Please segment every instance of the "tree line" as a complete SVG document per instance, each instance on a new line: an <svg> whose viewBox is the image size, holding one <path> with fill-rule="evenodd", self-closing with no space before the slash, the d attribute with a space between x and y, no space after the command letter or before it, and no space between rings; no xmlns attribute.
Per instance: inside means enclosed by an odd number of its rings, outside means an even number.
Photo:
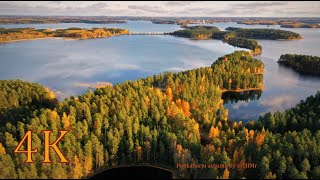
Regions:
<svg viewBox="0 0 320 180"><path fill-rule="evenodd" d="M311 74L320 75L320 57L316 56L307 55L297 54L284 54L282 55L281 55L278 61L279 64L288 66L299 72L307 73Z"/></svg>
<svg viewBox="0 0 320 180"><path fill-rule="evenodd" d="M129 34L129 31L125 29L115 28L96 28L88 29L76 28L60 29L54 30L46 29L24 28L0 28L0 42L8 42L16 40L34 39L38 38L55 37L64 37L80 39L96 38L107 37L116 35Z"/></svg>
<svg viewBox="0 0 320 180"><path fill-rule="evenodd" d="M268 39L272 40L285 39L299 39L302 37L298 33L294 33L294 32L275 29L246 29L234 27L227 27L225 30L227 31L220 31L218 27L212 26L185 26L185 29L176 31L174 31L171 35L190 38L193 39L218 39L229 44L233 46L249 49L253 55L257 55L262 53L262 48L255 39Z"/></svg>

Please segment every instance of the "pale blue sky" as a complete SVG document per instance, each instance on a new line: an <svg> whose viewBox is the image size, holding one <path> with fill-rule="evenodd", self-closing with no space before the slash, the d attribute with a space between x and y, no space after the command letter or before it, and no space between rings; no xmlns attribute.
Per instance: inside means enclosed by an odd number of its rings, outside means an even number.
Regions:
<svg viewBox="0 0 320 180"><path fill-rule="evenodd" d="M50 1L34 2L30 1L26 2L21 1L9 2L4 1L0 3L0 15L57 15L90 16L204 16L221 17L225 16L230 17L283 17L320 17L320 2L312 1L244 1L240 2L234 1L220 1L216 2L208 1L155 1L153 2L149 1L145 2L141 1L83 1L79 2L69 1Z"/></svg>

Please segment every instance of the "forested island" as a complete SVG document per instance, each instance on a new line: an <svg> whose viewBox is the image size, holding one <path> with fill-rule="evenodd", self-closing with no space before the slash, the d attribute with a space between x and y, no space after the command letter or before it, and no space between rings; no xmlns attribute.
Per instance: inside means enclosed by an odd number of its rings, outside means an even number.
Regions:
<svg viewBox="0 0 320 180"><path fill-rule="evenodd" d="M211 39L213 33L221 31L218 28L214 26L185 26L186 29L175 31L172 34L172 35L181 37L185 37L193 39Z"/></svg>
<svg viewBox="0 0 320 180"><path fill-rule="evenodd" d="M291 23L289 24L283 24L279 27L288 28L320 28L320 25L318 24L309 24L295 23Z"/></svg>
<svg viewBox="0 0 320 180"><path fill-rule="evenodd" d="M228 36L233 36L245 38L255 39L259 39L278 40L287 40L300 39L302 38L300 34L290 31L286 31L278 29L248 29L240 28L228 27L225 35Z"/></svg>
<svg viewBox="0 0 320 180"><path fill-rule="evenodd" d="M280 25L280 27L291 28L320 28L319 22L317 21L309 21L291 20L254 20L244 20L246 21L241 21L237 22L237 24L254 25Z"/></svg>
<svg viewBox="0 0 320 180"><path fill-rule="evenodd" d="M283 54L285 55L281 55L278 61L279 64L285 65L290 67L299 72L310 74L320 75L320 57L307 55L293 54Z"/></svg>
<svg viewBox="0 0 320 180"><path fill-rule="evenodd" d="M286 40L300 39L302 38L300 34L289 31L280 30L276 29L246 29L234 27L230 27L226 28L226 31L220 31L218 27L212 26L183 26L186 28L183 30L174 31L171 35L188 38L195 39L218 39L223 41L233 46L249 49L253 55L257 55L262 53L262 48L255 39L266 39L273 40L288 39Z"/></svg>
<svg viewBox="0 0 320 180"><path fill-rule="evenodd" d="M94 28L88 29L78 28L58 29L54 30L48 29L23 28L22 28L0 28L0 43L3 42L7 42L20 40L35 39L41 38L60 37L64 38L81 39L86 39L97 38L108 37L118 35L129 34L129 31L125 29L115 28Z"/></svg>

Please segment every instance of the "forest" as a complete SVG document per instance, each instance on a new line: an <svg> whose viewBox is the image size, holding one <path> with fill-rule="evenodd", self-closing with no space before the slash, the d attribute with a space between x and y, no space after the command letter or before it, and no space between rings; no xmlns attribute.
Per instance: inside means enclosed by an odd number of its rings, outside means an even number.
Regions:
<svg viewBox="0 0 320 180"><path fill-rule="evenodd" d="M222 96L224 92L247 88L261 88L263 84L263 77L264 65L260 60L253 58L249 52L243 51L237 51L219 58L210 66L176 73L168 72L97 89L76 97L70 97L56 104L55 98L51 91L36 83L31 83L18 80L5 80L1 81L0 105L2 109L0 132L0 178L84 178L94 174L98 171L124 164L137 164L146 163L161 164L175 168L176 163L208 163L212 164L249 163L258 164L256 169L223 168L189 169L175 169L180 176L186 178L293 178L320 178L320 136L319 123L320 91L295 107L283 113L269 113L255 121L251 121L246 124L228 119L228 110L223 107ZM43 137L40 130L53 129L54 138L58 136L58 129L71 130L58 145L70 161L68 164L61 164L53 153L51 157L54 164L41 163L43 156ZM13 151L27 130L31 130L35 132L33 136L33 146L38 148L38 153L33 155L36 163L28 164L24 163L26 156L22 154L14 154ZM22 107L28 107L21 117L9 114Z"/></svg>
<svg viewBox="0 0 320 180"><path fill-rule="evenodd" d="M252 39L243 38L239 37L236 37L232 38L224 39L223 41L228 43L229 44L233 46L238 47L249 49L250 49L253 55L258 55L262 53L262 46L258 44L258 42Z"/></svg>
<svg viewBox="0 0 320 180"><path fill-rule="evenodd" d="M320 25L318 24L309 24L295 23L291 23L289 24L283 24L279 27L288 28L320 28Z"/></svg>
<svg viewBox="0 0 320 180"><path fill-rule="evenodd" d="M173 32L172 35L181 37L185 37L193 39L211 39L212 35L214 32L218 32L220 31L219 28L218 28L214 26L186 26L185 29L176 31Z"/></svg>
<svg viewBox="0 0 320 180"><path fill-rule="evenodd" d="M56 30L46 29L24 28L0 28L0 43L3 42L8 42L17 40L34 39L39 38L58 37L71 38L78 39L82 39L97 38L106 37L125 34L129 34L129 31L125 29L113 28L96 28L86 29L78 28L58 29Z"/></svg>
<svg viewBox="0 0 320 180"><path fill-rule="evenodd" d="M303 38L297 33L291 32L292 31L287 31L276 29L239 29L235 31L237 37L249 38L254 39L268 39L272 40L285 39L299 39Z"/></svg>
<svg viewBox="0 0 320 180"><path fill-rule="evenodd" d="M282 65L288 66L299 72L305 73L309 74L320 75L320 57L307 55L295 54L283 54L285 55L281 55L278 61L279 64Z"/></svg>
<svg viewBox="0 0 320 180"><path fill-rule="evenodd" d="M298 39L303 38L299 34L289 31L280 30L276 29L246 29L234 27L227 27L225 30L227 31L220 31L218 27L212 26L183 26L186 28L183 30L174 31L171 35L188 38L195 39L211 39L209 38L221 40L233 46L244 48L251 50L252 55L258 55L262 53L262 48L255 39L268 39L272 40L285 39Z"/></svg>

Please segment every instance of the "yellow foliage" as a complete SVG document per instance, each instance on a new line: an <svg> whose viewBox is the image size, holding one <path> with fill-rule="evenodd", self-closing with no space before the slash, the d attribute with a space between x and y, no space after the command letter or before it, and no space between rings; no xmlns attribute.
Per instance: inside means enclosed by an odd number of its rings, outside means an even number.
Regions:
<svg viewBox="0 0 320 180"><path fill-rule="evenodd" d="M87 174L91 173L93 162L92 161L92 157L90 156L85 156L84 164L84 168L86 173Z"/></svg>
<svg viewBox="0 0 320 180"><path fill-rule="evenodd" d="M141 161L142 160L142 156L143 150L142 152L142 147L138 146L136 149L138 157L138 161Z"/></svg>
<svg viewBox="0 0 320 180"><path fill-rule="evenodd" d="M54 121L57 119L58 115L56 111L54 110L53 111L52 110L50 114L50 118L53 122Z"/></svg>
<svg viewBox="0 0 320 180"><path fill-rule="evenodd" d="M219 134L220 133L219 129L214 127L215 126L211 126L209 134L209 138L213 138L212 139L216 138Z"/></svg>
<svg viewBox="0 0 320 180"><path fill-rule="evenodd" d="M147 96L145 96L144 99L147 106L148 108L150 105L150 98Z"/></svg>
<svg viewBox="0 0 320 180"><path fill-rule="evenodd" d="M189 117L191 115L190 108L190 104L186 101L182 101L182 109L186 117Z"/></svg>
<svg viewBox="0 0 320 180"><path fill-rule="evenodd" d="M256 140L256 142L259 148L261 147L261 146L264 141L265 135L266 135L265 132L261 131L263 132L259 133L261 132L257 133Z"/></svg>
<svg viewBox="0 0 320 180"><path fill-rule="evenodd" d="M183 151L182 145L178 144L177 143L176 150L179 154Z"/></svg>
<svg viewBox="0 0 320 180"><path fill-rule="evenodd" d="M229 179L229 172L227 168L226 168L223 173L223 174L222 178L225 179Z"/></svg>
<svg viewBox="0 0 320 180"><path fill-rule="evenodd" d="M161 98L159 99L162 100L163 96L163 95L160 89L158 87L156 90L156 95Z"/></svg>
<svg viewBox="0 0 320 180"><path fill-rule="evenodd" d="M5 156L6 152L5 149L1 143L0 144L0 154L4 154Z"/></svg>
<svg viewBox="0 0 320 180"><path fill-rule="evenodd" d="M197 140L200 141L200 137L199 124L197 123L194 125L193 132L196 133L197 137Z"/></svg>
<svg viewBox="0 0 320 180"><path fill-rule="evenodd" d="M169 101L172 101L173 97L172 90L168 85L166 88L166 94L168 97Z"/></svg>
<svg viewBox="0 0 320 180"><path fill-rule="evenodd" d="M250 130L249 133L249 139L252 141L254 137L254 130Z"/></svg>
<svg viewBox="0 0 320 180"><path fill-rule="evenodd" d="M72 178L78 179L82 177L83 175L82 167L79 159L77 155L75 155L74 158L73 165L72 174Z"/></svg>
<svg viewBox="0 0 320 180"><path fill-rule="evenodd" d="M237 163L239 158L239 153L237 149L236 148L233 154L233 158L232 159L233 163Z"/></svg>
<svg viewBox="0 0 320 180"><path fill-rule="evenodd" d="M64 130L66 130L70 129L70 121L65 112L63 112L62 121Z"/></svg>

